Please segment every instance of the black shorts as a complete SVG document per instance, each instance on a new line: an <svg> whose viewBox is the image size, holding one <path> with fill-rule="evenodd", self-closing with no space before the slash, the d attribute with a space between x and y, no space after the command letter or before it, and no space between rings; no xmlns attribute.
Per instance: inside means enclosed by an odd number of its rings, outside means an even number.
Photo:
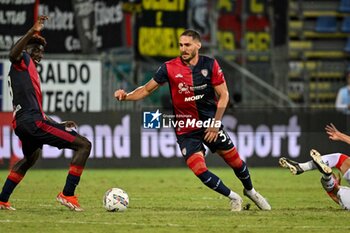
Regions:
<svg viewBox="0 0 350 233"><path fill-rule="evenodd" d="M181 135L177 135L177 141L180 147L183 157L187 160L189 156L197 152L201 151L205 152L205 148L204 145L206 145L211 151L213 153L217 150L228 150L233 149L234 145L232 141L226 131L221 128L218 133L218 137L216 141L211 143L204 141L204 137L205 135L204 130L197 131Z"/></svg>
<svg viewBox="0 0 350 233"><path fill-rule="evenodd" d="M39 120L37 121L32 121L22 122L16 126L15 131L16 135L18 136L22 143L22 149L24 156L29 156L33 154L33 152L40 148L45 144L56 147L60 149L64 148L68 148L72 149L73 142L77 135L77 134L74 130L70 131L66 131L64 124L53 123L46 120Z"/></svg>

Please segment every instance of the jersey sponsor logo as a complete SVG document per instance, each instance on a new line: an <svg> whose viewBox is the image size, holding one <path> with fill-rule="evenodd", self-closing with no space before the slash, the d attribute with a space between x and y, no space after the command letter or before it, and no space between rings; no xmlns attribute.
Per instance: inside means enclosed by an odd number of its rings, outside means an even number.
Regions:
<svg viewBox="0 0 350 233"><path fill-rule="evenodd" d="M202 84L204 85L190 87L191 92L192 91L199 90L204 90L207 86L207 84Z"/></svg>
<svg viewBox="0 0 350 233"><path fill-rule="evenodd" d="M178 85L179 91L177 91L181 94L183 93L185 94L189 94L190 92L190 87L185 83L179 83Z"/></svg>
<svg viewBox="0 0 350 233"><path fill-rule="evenodd" d="M204 96L204 94L200 94L202 95L191 96L189 97L185 97L184 101L187 102L198 100L203 98Z"/></svg>
<svg viewBox="0 0 350 233"><path fill-rule="evenodd" d="M180 74L175 75L175 78L183 78L183 75L179 73Z"/></svg>
<svg viewBox="0 0 350 233"><path fill-rule="evenodd" d="M208 73L208 70L206 69L202 69L201 72L204 77L207 77Z"/></svg>

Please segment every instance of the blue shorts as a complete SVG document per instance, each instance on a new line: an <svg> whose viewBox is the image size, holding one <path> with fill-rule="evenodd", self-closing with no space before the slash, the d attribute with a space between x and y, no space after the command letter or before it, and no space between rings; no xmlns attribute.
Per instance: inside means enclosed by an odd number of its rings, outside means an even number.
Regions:
<svg viewBox="0 0 350 233"><path fill-rule="evenodd" d="M205 148L204 145L205 145L210 149L212 153L216 152L216 150L228 150L233 149L234 145L232 141L226 131L221 128L218 133L218 137L216 141L211 143L204 141L204 137L205 135L204 130L201 130L181 135L177 135L177 141L180 147L183 157L187 160L189 156L197 152L201 151L205 152Z"/></svg>
<svg viewBox="0 0 350 233"><path fill-rule="evenodd" d="M15 127L15 132L17 136L18 136L22 143L22 149L24 156L31 156L38 148L42 149L42 146L45 144L56 147L60 149L64 148L68 148L72 149L73 143L72 143L75 138L77 134L74 130L70 131L66 131L64 124L53 123L49 121L45 120L40 120L36 121L23 121Z"/></svg>

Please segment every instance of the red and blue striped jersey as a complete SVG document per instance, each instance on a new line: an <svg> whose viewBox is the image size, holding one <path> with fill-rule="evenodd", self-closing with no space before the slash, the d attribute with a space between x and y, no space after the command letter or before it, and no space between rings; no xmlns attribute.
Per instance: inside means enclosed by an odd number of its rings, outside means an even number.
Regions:
<svg viewBox="0 0 350 233"><path fill-rule="evenodd" d="M217 100L214 88L214 86L219 85L225 82L223 73L218 63L215 59L205 56L200 55L198 62L195 66L191 67L183 63L180 57L173 59L162 64L155 74L154 79L157 83L161 84L168 82L171 94L172 102L176 121L200 120L203 121L214 118L217 108ZM198 127L176 127L175 132L179 135L198 130Z"/></svg>
<svg viewBox="0 0 350 233"><path fill-rule="evenodd" d="M16 125L16 121L21 120L37 120L46 118L42 108L42 94L40 84L40 78L36 69L35 64L28 53L24 52L23 51L22 58L19 62L12 64L10 70L9 75L10 77L9 82L9 86L11 94L14 112L14 126Z"/></svg>

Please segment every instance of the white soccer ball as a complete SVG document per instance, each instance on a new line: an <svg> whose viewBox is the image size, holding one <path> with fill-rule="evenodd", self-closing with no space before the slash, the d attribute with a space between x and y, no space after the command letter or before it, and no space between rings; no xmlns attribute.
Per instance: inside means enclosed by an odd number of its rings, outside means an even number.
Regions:
<svg viewBox="0 0 350 233"><path fill-rule="evenodd" d="M103 198L103 205L107 211L114 212L121 212L125 211L128 207L129 203L129 197L127 193L123 190L119 188L112 188L108 190L107 191Z"/></svg>

